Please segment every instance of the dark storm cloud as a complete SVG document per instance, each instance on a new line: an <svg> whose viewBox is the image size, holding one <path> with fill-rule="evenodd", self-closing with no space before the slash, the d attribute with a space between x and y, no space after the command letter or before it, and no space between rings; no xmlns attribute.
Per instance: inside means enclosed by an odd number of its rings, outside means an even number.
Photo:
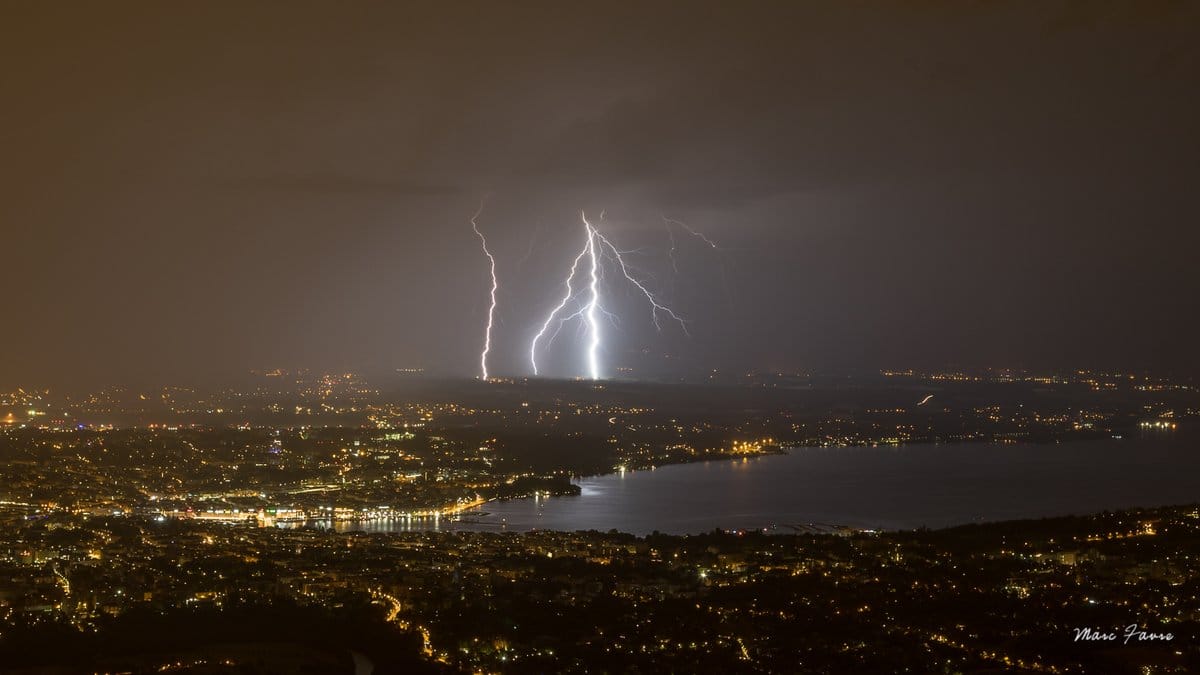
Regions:
<svg viewBox="0 0 1200 675"><path fill-rule="evenodd" d="M656 333L629 296L613 294L626 316L609 358L651 369L712 366L837 368L949 363L1197 368L1195 315L1180 308L1200 290L1192 265L1200 210L1191 194L1200 170L1198 9L1188 3L630 3L596 7L558 3L356 5L248 3L23 5L12 11L1 35L0 206L9 312L0 378L13 383L124 375L152 378L273 365L379 369L418 364L471 375L480 337L486 272L467 220L484 194L491 194L481 220L497 253L502 283L495 371L521 373L529 326L552 301L579 235L579 210L608 211L607 226L693 324L693 338ZM690 221L730 249L719 255L682 239L679 279L667 275L662 213Z"/></svg>
<svg viewBox="0 0 1200 675"><path fill-rule="evenodd" d="M440 185L374 177L339 174L308 174L304 175L283 175L248 177L238 181L225 183L226 187L236 189L312 193L362 193L401 197L421 197L462 195L464 189L450 185Z"/></svg>
<svg viewBox="0 0 1200 675"><path fill-rule="evenodd" d="M572 123L538 154L530 173L574 186L641 184L674 201L730 206L783 193L978 175L1005 180L1068 175L1137 174L1148 169L1195 171L1195 139L1178 135L1196 109L1195 93L1183 78L1197 72L1196 51L1181 33L1157 43L1124 43L1123 23L1150 20L1130 10L1112 13L1076 9L1031 16L994 5L991 10L955 11L931 18L928 9L857 14L829 35L795 33L796 42L772 43L768 32L729 61L713 59L642 96L630 96ZM864 39L846 40L854 30Z"/></svg>

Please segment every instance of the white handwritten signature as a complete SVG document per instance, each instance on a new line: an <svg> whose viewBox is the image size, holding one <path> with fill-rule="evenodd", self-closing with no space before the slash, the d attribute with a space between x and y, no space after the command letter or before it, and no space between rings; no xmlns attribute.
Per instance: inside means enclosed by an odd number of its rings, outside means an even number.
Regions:
<svg viewBox="0 0 1200 675"><path fill-rule="evenodd" d="M1137 624L1130 624L1122 629L1108 631L1086 627L1073 629L1075 642L1086 641L1113 642L1123 639L1122 644L1128 644L1132 641L1141 642L1168 642L1174 640L1174 635L1170 633L1157 633L1141 629Z"/></svg>

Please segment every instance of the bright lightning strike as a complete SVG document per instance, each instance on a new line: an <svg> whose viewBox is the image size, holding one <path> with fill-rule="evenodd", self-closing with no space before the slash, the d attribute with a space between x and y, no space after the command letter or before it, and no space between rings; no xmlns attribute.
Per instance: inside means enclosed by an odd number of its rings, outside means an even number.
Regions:
<svg viewBox="0 0 1200 675"><path fill-rule="evenodd" d="M550 342L556 336L564 323L578 317L583 319L589 337L586 351L588 376L594 380L602 379L599 353L602 345L599 316L602 313L615 321L615 317L602 307L600 294L601 258L608 258L617 265L625 279L634 285L649 300L653 322L660 331L659 313L665 313L680 324L681 328L687 333L686 322L672 310L658 301L645 285L630 272L624 260L622 252L587 220L586 213L581 213L586 235L584 246L574 259L564 284L565 292L560 301L551 311L532 340L530 347L530 360L534 375L538 375L537 355L538 345L557 318L557 327L550 337ZM582 307L568 316L558 317L577 294L572 283L579 271L580 263L586 256L589 260L589 280L587 284L587 298Z"/></svg>
<svg viewBox="0 0 1200 675"><path fill-rule="evenodd" d="M587 239L583 248L575 258L565 282L566 291L560 302L550 313L533 339L530 348L530 359L534 376L538 375L537 352L538 343L545 334L557 314L564 309L573 296L572 282L574 278L581 259L589 253L592 238L590 228L587 229Z"/></svg>
<svg viewBox="0 0 1200 675"><path fill-rule="evenodd" d="M656 327L661 330L658 313L662 312L668 315L678 323L685 334L689 334L687 330L686 321L667 306L661 304L649 290L638 279L631 275L622 256L622 252L618 249L605 237L592 227L592 234L611 251L611 257L617 264L623 276L635 286L646 298L651 306L652 319Z"/></svg>
<svg viewBox="0 0 1200 675"><path fill-rule="evenodd" d="M596 380L600 379L600 370L598 360L598 352L601 340L598 320L596 314L599 303L599 258L597 250L597 238L601 236L588 222L585 215L581 213L582 218L589 232L587 249L590 260L590 300L587 305L586 320L589 327L590 339L588 350L588 363L591 379Z"/></svg>
<svg viewBox="0 0 1200 675"><path fill-rule="evenodd" d="M480 359L482 381L487 381L489 377L487 365L487 359L491 346L491 336L494 318L494 313L497 303L498 280L496 274L496 261L488 247L486 238L478 227L477 220L482 212L484 204L482 200L479 207L470 220L472 228L481 241L482 250L489 260L491 280L490 297L490 305L488 311L484 345Z"/></svg>

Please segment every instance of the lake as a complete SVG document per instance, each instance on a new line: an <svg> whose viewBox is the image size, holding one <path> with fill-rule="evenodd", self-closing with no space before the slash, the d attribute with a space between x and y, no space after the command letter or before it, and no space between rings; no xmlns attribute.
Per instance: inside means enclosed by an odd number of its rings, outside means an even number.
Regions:
<svg viewBox="0 0 1200 675"><path fill-rule="evenodd" d="M582 495L491 502L469 523L438 522L438 529L497 531L616 529L641 535L657 530L678 535L715 529L762 529L788 533L810 524L879 529L939 527L976 522L1089 513L1110 509L1200 502L1200 443L1174 435L1053 444L995 444L975 443L862 448L798 448L781 455L666 466L656 469L577 479ZM367 523L345 527L373 531L409 529L403 523Z"/></svg>

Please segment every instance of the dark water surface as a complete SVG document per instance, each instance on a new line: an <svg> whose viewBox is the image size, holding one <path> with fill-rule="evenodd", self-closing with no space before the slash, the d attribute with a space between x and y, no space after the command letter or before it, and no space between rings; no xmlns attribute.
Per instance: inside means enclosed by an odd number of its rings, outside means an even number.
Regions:
<svg viewBox="0 0 1200 675"><path fill-rule="evenodd" d="M772 528L789 533L793 526L813 523L883 529L950 526L963 523L1098 512L1107 509L1200 502L1200 439L1175 435L1040 445L956 444L869 448L798 448L784 455L668 466L650 470L579 479L581 496L491 502L471 523L439 523L439 528L501 531L611 529L643 534L656 530L667 533L695 533L715 528L738 529ZM390 530L409 529L400 524L371 523L345 529Z"/></svg>

